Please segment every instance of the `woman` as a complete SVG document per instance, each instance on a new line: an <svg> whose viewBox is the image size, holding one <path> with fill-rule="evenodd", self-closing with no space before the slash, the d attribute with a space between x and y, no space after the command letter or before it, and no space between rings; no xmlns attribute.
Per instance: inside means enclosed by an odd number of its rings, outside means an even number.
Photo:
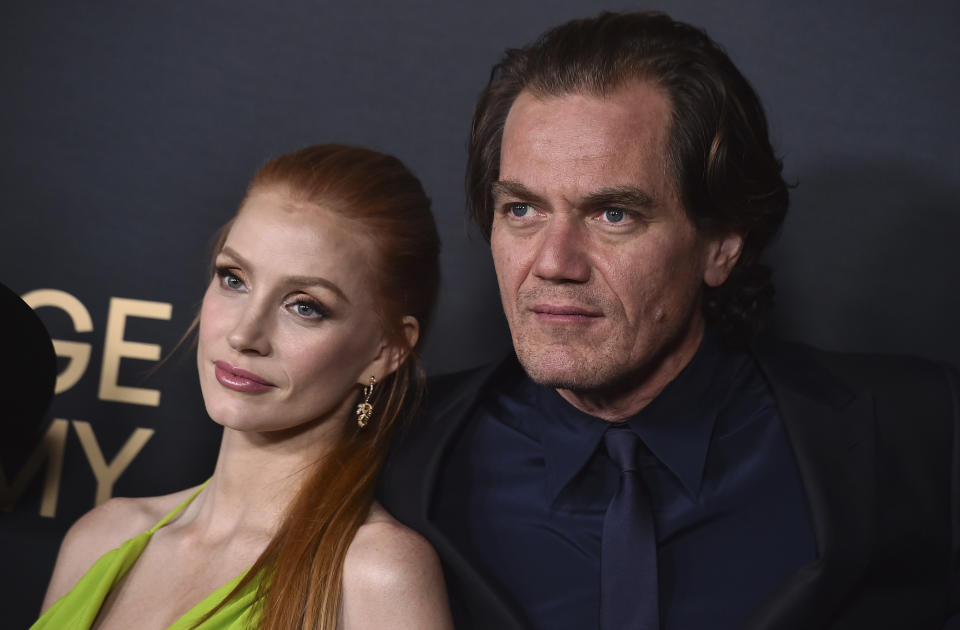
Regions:
<svg viewBox="0 0 960 630"><path fill-rule="evenodd" d="M360 148L318 145L275 159L257 172L235 217L225 226L215 250L214 271L199 316L197 359L202 393L209 416L225 428L214 474L204 485L167 496L110 500L84 516L70 529L63 543L36 628L313 628L350 630L376 628L451 629L440 564L429 543L397 522L373 500L374 485L394 429L412 410L423 381L415 353L436 294L438 241L428 201L415 177L397 159Z"/></svg>

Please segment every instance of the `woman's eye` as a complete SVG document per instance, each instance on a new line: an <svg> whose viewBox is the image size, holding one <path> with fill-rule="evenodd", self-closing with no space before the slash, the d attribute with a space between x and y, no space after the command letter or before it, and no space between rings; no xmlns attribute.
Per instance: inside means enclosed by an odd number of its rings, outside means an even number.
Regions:
<svg viewBox="0 0 960 630"><path fill-rule="evenodd" d="M623 209L613 208L609 208L602 211L603 220L610 223L622 223L626 217L626 213Z"/></svg>
<svg viewBox="0 0 960 630"><path fill-rule="evenodd" d="M302 316L308 317L312 316L316 314L316 309L310 304L301 302L296 304L297 313Z"/></svg>
<svg viewBox="0 0 960 630"><path fill-rule="evenodd" d="M243 280L231 270L222 268L217 269L217 274L220 276L222 285L228 289L233 290L239 290L245 287Z"/></svg>
<svg viewBox="0 0 960 630"><path fill-rule="evenodd" d="M532 213L532 209L530 205L525 203L514 203L509 205L508 210L511 216L517 218L523 218L527 217Z"/></svg>
<svg viewBox="0 0 960 630"><path fill-rule="evenodd" d="M310 319L317 319L325 317L328 315L327 311L315 303L301 300L292 304L292 310L299 316Z"/></svg>

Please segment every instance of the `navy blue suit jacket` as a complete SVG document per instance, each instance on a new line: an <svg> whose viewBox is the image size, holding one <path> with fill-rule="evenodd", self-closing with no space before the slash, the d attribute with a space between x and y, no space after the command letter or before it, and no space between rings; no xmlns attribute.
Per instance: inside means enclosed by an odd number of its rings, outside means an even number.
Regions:
<svg viewBox="0 0 960 630"><path fill-rule="evenodd" d="M756 613L745 630L880 629L938 630L960 628L960 595L957 582L957 551L960 537L960 380L951 367L915 358L827 353L800 345L764 339L753 351L774 393L801 475L817 538L818 560L802 568ZM471 415L472 408L498 366L494 365L431 380L427 401L416 422L397 442L381 477L378 498L397 518L430 539L443 561L457 627L487 630L527 630L507 596L482 577L430 519L430 509L445 453Z"/></svg>

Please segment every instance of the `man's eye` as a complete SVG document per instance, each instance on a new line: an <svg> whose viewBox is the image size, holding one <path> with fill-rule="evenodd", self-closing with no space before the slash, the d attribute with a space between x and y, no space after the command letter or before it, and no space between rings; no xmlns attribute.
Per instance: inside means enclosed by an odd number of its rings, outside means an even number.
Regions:
<svg viewBox="0 0 960 630"><path fill-rule="evenodd" d="M611 223L618 223L623 222L626 217L626 213L623 209L613 208L610 208L603 210L602 215L605 221Z"/></svg>
<svg viewBox="0 0 960 630"><path fill-rule="evenodd" d="M509 205L508 212L509 210L510 215L516 218L524 218L529 216L533 211L530 205L525 203L514 203Z"/></svg>

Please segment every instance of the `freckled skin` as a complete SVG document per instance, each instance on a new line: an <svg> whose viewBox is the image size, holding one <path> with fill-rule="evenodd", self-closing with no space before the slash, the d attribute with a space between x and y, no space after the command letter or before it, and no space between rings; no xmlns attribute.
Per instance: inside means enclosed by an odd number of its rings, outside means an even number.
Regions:
<svg viewBox="0 0 960 630"><path fill-rule="evenodd" d="M158 529L121 582L112 589L97 614L97 628L167 628L205 596L249 568L272 540L290 506L324 454L348 426L356 427L353 409L371 374L381 381L396 369L404 354L387 345L375 308L375 275L370 262L379 252L353 221L335 215L323 206L296 202L284 187L256 188L245 201L216 259L218 270L206 291L200 317L197 359L201 387L209 416L224 427L216 468L208 484L165 496L108 500L77 521L64 540L43 605L44 612L71 589L101 555L146 530L194 494L199 493L175 519ZM344 561L340 623L342 630L378 628L452 630L441 565L430 544L373 503L348 548ZM226 385L217 378L216 361L224 361L272 385L250 389L241 383L251 376L234 371ZM409 346L415 344L420 330L414 318L405 315L401 321Z"/></svg>
<svg viewBox="0 0 960 630"><path fill-rule="evenodd" d="M733 234L708 238L698 233L682 206L667 168L666 149L670 123L670 104L664 92L649 83L634 82L604 97L587 95L539 96L523 91L510 110L503 135L499 182L509 189L494 187L495 209L490 242L503 304L518 357L534 381L554 387L576 407L612 421L632 414L652 399L691 359L702 336L704 326L700 302L704 283L722 284L739 255L740 237ZM645 203L602 204L604 190L636 190ZM541 313L542 305L560 305L584 309L590 316L569 320Z"/></svg>
<svg viewBox="0 0 960 630"><path fill-rule="evenodd" d="M372 254L370 244L352 231L349 223L320 207L294 204L284 191L273 189L252 192L231 227L223 249L243 257L241 261L221 252L215 264L229 269L234 278L213 277L202 303L198 341L198 365L201 388L209 416L221 425L242 431L273 431L294 428L333 416L346 417L359 392L356 383L365 383L372 373L382 378L383 334L376 317L370 287L374 285L367 259ZM277 386L267 393L251 394L230 390L217 381L213 362L219 360L254 373ZM290 283L291 276L321 277L337 286L344 297L325 287ZM310 309L296 304L307 299L324 305L330 312L320 318Z"/></svg>

